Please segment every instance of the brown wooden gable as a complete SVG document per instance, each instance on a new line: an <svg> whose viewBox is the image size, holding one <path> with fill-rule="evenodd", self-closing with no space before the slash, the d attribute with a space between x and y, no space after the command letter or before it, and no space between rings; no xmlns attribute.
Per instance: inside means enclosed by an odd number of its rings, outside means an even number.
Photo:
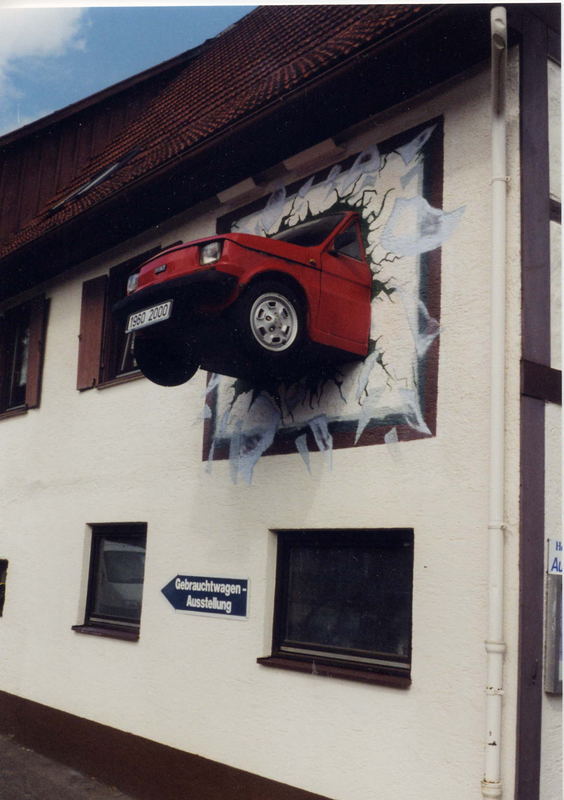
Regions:
<svg viewBox="0 0 564 800"><path fill-rule="evenodd" d="M65 189L79 175L88 172L88 165L132 124L171 76L167 71L113 94L102 93L102 99L73 113L53 114L51 123L43 126L30 125L31 134L15 132L0 138L0 245L44 210L50 199ZM178 68L176 64L171 71L174 75Z"/></svg>

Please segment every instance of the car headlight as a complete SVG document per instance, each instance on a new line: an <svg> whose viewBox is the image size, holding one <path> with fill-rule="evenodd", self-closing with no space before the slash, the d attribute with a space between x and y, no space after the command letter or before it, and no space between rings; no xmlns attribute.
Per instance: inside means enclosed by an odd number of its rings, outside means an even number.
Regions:
<svg viewBox="0 0 564 800"><path fill-rule="evenodd" d="M200 246L200 265L207 265L215 263L220 259L222 250L222 244L221 239L217 241L210 242L204 245Z"/></svg>
<svg viewBox="0 0 564 800"><path fill-rule="evenodd" d="M136 291L138 287L139 279L139 273L134 273L128 277L127 286L127 293L128 295Z"/></svg>

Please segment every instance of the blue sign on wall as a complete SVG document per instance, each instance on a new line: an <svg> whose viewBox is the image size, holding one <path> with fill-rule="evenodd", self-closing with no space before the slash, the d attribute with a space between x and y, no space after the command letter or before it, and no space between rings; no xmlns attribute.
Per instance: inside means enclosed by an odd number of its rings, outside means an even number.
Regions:
<svg viewBox="0 0 564 800"><path fill-rule="evenodd" d="M177 575L161 591L174 608L179 611L210 614L244 619L247 615L248 579L219 578L198 576Z"/></svg>
<svg viewBox="0 0 564 800"><path fill-rule="evenodd" d="M559 575L563 575L563 565L564 549L562 540L548 539L548 559L547 570L548 574L552 575L554 574Z"/></svg>

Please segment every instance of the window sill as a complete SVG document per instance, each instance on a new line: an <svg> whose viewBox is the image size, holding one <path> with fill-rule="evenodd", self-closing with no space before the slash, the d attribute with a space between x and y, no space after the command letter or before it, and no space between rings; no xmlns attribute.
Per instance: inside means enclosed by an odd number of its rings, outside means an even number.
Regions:
<svg viewBox="0 0 564 800"><path fill-rule="evenodd" d="M72 630L78 633L109 638L131 641L138 641L140 632L132 630L125 630L117 628L108 628L99 626L87 625L77 625L72 626Z"/></svg>
<svg viewBox="0 0 564 800"><path fill-rule="evenodd" d="M20 406L1 412L0 413L0 420L11 417L15 416L19 416L27 413L28 409L27 405Z"/></svg>
<svg viewBox="0 0 564 800"><path fill-rule="evenodd" d="M396 675L370 671L353 667L321 663L317 660L299 660L276 656L258 658L256 662L264 666L296 671L311 674L383 685L404 689L410 688L411 678L406 675Z"/></svg>
<svg viewBox="0 0 564 800"><path fill-rule="evenodd" d="M141 371L136 371L101 382L95 387L100 390L137 380L145 377Z"/></svg>

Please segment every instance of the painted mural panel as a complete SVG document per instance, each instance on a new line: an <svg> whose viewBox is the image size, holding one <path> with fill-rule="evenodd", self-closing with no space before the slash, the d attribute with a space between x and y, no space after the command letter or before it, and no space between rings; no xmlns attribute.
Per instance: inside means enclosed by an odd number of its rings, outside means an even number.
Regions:
<svg viewBox="0 0 564 800"><path fill-rule="evenodd" d="M333 448L387 443L393 445L405 440L433 436L436 429L436 403L440 322L440 247L454 233L465 208L442 210L442 120L437 120L388 141L374 144L337 164L294 185L280 185L265 199L218 221L219 229L270 236L303 222L334 212L354 210L360 215L365 248L373 276L371 299L371 325L369 355L363 360L310 373L297 382L256 385L218 375L209 376L204 413L205 422L204 457L210 463L215 459L230 458L232 480L250 483L256 464L263 454L296 452L309 470L311 451L322 451L330 464Z"/></svg>

